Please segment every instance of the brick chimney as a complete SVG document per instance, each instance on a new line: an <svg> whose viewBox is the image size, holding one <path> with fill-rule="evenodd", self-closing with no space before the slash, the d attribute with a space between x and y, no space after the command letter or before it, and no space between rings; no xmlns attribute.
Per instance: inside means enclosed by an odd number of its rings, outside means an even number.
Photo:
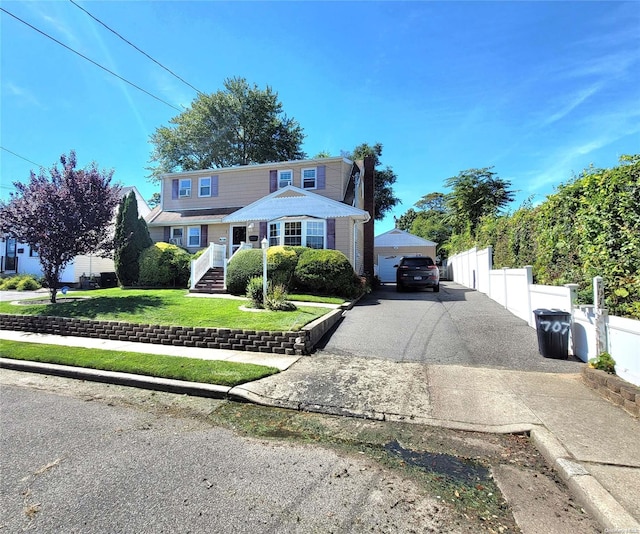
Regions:
<svg viewBox="0 0 640 534"><path fill-rule="evenodd" d="M370 280L374 277L374 230L375 208L375 199L374 195L375 191L375 159L371 156L364 157L364 174L363 178L364 192L364 210L368 212L371 217L369 221L363 225L364 241L363 274Z"/></svg>

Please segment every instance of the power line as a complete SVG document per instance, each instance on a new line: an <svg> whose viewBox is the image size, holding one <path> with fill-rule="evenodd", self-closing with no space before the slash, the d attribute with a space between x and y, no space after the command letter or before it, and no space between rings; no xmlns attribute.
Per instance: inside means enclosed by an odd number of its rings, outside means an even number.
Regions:
<svg viewBox="0 0 640 534"><path fill-rule="evenodd" d="M145 52L128 40L115 30L110 27L92 14L73 0L68 0L74 5L84 12L89 16L108 30L142 54L168 72L176 78L194 90L200 95L204 94L191 84Z"/></svg>
<svg viewBox="0 0 640 534"><path fill-rule="evenodd" d="M105 67L70 47L59 41L53 37L37 28L20 18L5 9L0 7L0 11L4 12L44 36L50 39L70 51L86 60L135 88L151 97L180 112L184 111L183 110L156 96Z"/></svg>
<svg viewBox="0 0 640 534"><path fill-rule="evenodd" d="M1 149L19 158L32 164L42 168L44 166L32 161L27 158L8 149L2 146L0 146L0 150Z"/></svg>

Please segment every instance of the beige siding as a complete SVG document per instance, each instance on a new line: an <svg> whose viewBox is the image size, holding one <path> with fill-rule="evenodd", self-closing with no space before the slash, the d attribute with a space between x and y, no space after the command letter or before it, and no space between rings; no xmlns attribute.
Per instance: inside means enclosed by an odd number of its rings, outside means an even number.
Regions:
<svg viewBox="0 0 640 534"><path fill-rule="evenodd" d="M355 268L354 262L355 260L353 246L353 224L351 220L347 218L336 219L335 232L335 248L345 254L354 267Z"/></svg>
<svg viewBox="0 0 640 534"><path fill-rule="evenodd" d="M343 200L351 170L351 164L341 158L329 158L325 160L311 160L263 165L246 166L234 168L171 174L164 177L162 190L163 210L239 207L246 206L270 193L270 170L293 170L293 185L302 188L302 169L326 165L326 189L310 189L315 193L339 201ZM218 197L198 197L200 177L205 177L218 175ZM187 198L172 199L172 179L191 179L191 196Z"/></svg>
<svg viewBox="0 0 640 534"><path fill-rule="evenodd" d="M164 231L163 227L159 227L149 226L149 233L151 238L154 243L164 241Z"/></svg>
<svg viewBox="0 0 640 534"><path fill-rule="evenodd" d="M74 278L73 282L78 282L81 275L86 275L87 276L92 275L99 276L101 272L115 272L115 267L113 259L107 258L102 258L95 256L81 255L75 257L73 266Z"/></svg>

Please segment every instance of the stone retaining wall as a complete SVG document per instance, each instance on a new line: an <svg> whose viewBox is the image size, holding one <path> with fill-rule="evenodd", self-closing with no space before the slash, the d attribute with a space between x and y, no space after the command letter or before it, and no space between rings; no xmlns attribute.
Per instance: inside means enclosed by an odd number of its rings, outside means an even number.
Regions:
<svg viewBox="0 0 640 534"><path fill-rule="evenodd" d="M616 375L609 374L601 370L591 368L584 366L582 373L583 381L605 398L624 409L633 416L640 417L640 388L627 382Z"/></svg>
<svg viewBox="0 0 640 534"><path fill-rule="evenodd" d="M5 330L24 331L46 334L97 338L111 340L216 349L221 349L294 355L309 354L313 348L311 340L313 328L304 328L298 332L274 332L220 328L186 327L140 324L110 321L96 321L84 319L43 316L0 314L0 328ZM319 321L317 325L322 325L324 321Z"/></svg>

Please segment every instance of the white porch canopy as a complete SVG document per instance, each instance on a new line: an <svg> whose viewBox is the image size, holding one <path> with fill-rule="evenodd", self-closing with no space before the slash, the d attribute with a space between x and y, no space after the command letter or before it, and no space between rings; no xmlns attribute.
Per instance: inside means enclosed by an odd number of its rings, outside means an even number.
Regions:
<svg viewBox="0 0 640 534"><path fill-rule="evenodd" d="M253 221L271 221L285 217L310 217L324 219L347 217L362 222L367 222L370 218L369 213L365 211L293 186L287 186L223 218L221 222L230 223Z"/></svg>

